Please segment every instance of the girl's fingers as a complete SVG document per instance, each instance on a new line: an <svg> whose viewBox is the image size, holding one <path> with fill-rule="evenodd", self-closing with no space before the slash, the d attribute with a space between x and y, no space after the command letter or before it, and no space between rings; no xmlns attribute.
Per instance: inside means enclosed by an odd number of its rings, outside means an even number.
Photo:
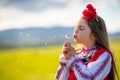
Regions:
<svg viewBox="0 0 120 80"><path fill-rule="evenodd" d="M64 42L63 46L66 47L67 47L67 43Z"/></svg>
<svg viewBox="0 0 120 80"><path fill-rule="evenodd" d="M63 54L64 55L66 59L70 59L74 54L72 53L76 53L74 51L74 48L69 44L71 43L67 43L67 44L66 46L66 42L63 46L62 50Z"/></svg>
<svg viewBox="0 0 120 80"><path fill-rule="evenodd" d="M67 46L71 46L70 41L69 43L68 41Z"/></svg>
<svg viewBox="0 0 120 80"><path fill-rule="evenodd" d="M69 52L69 50L62 50L62 52Z"/></svg>
<svg viewBox="0 0 120 80"><path fill-rule="evenodd" d="M71 46L71 43L69 42L64 42L63 47L67 47Z"/></svg>
<svg viewBox="0 0 120 80"><path fill-rule="evenodd" d="M64 47L64 48L61 49L63 50L70 50L72 49L68 47Z"/></svg>
<svg viewBox="0 0 120 80"><path fill-rule="evenodd" d="M63 54L67 54L69 52L67 51L63 51Z"/></svg>
<svg viewBox="0 0 120 80"><path fill-rule="evenodd" d="M69 48L64 48L63 47L62 52L66 54L66 53L70 52L71 49Z"/></svg>

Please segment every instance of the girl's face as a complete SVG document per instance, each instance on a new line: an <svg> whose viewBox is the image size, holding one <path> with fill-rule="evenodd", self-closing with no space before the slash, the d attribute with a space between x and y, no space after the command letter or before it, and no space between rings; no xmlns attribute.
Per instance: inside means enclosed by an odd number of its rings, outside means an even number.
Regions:
<svg viewBox="0 0 120 80"><path fill-rule="evenodd" d="M74 30L74 34L73 38L74 36L74 41L77 43L83 44L87 44L89 42L94 41L94 36L92 35L90 27L89 27L86 19L82 18L81 18L77 25L76 25Z"/></svg>

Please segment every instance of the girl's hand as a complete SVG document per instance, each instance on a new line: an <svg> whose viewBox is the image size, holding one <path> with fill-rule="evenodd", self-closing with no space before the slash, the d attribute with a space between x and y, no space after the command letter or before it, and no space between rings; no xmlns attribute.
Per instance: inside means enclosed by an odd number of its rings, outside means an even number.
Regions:
<svg viewBox="0 0 120 80"><path fill-rule="evenodd" d="M76 52L74 48L71 46L70 42L65 42L62 49L63 54L65 59L68 60L73 56L74 56Z"/></svg>

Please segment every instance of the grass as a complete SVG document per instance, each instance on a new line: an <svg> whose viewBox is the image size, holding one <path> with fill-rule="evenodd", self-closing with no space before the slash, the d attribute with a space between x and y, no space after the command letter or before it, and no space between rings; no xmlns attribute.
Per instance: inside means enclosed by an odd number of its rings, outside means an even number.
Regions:
<svg viewBox="0 0 120 80"><path fill-rule="evenodd" d="M59 65L59 61L58 58L61 52L61 49L62 45L57 45L53 46L48 46L32 48L20 48L12 49L0 50L0 80L55 80L55 78L54 76ZM111 49L115 56L117 65L119 65L120 57L119 52L120 54L120 44L119 40L117 41L113 41L110 43ZM118 68L117 67L118 71L119 72L120 72ZM120 76L120 73L119 74Z"/></svg>
<svg viewBox="0 0 120 80"><path fill-rule="evenodd" d="M5 50L1 50L0 53L0 80L55 80L54 77L56 71L59 64L58 63L58 57L61 50L60 51L60 46L48 46L50 47L36 48L25 48Z"/></svg>

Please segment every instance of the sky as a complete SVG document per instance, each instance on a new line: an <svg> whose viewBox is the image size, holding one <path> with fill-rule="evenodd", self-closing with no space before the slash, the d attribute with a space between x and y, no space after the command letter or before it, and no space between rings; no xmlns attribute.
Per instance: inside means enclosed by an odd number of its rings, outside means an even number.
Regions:
<svg viewBox="0 0 120 80"><path fill-rule="evenodd" d="M65 27L74 27L78 20L82 15L82 11L85 9L86 5L86 4L91 3L96 9L98 15L102 17L105 21L107 28L108 32L111 33L120 32L120 11L119 6L120 8L120 0L0 0L0 31L11 29L20 29L30 27L40 27L49 28L58 26Z"/></svg>

